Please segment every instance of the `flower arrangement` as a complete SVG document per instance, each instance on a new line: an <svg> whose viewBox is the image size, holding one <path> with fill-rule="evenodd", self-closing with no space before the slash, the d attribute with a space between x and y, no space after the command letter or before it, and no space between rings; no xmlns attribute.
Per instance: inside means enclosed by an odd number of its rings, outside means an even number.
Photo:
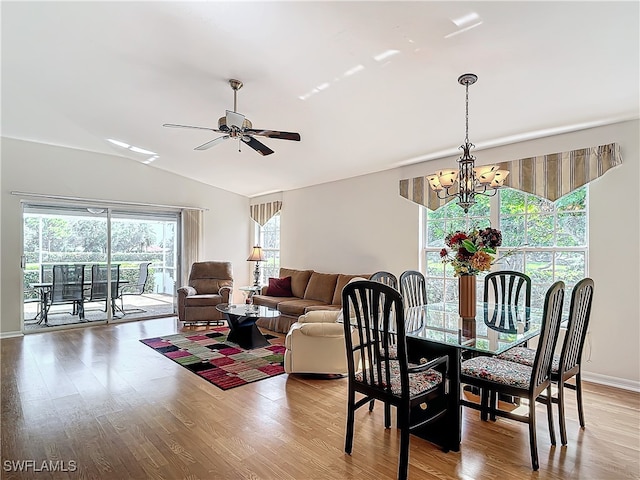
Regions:
<svg viewBox="0 0 640 480"><path fill-rule="evenodd" d="M445 245L453 251L451 252L444 247L440 252L443 263L451 263L454 269L456 278L462 275L475 275L483 271L489 271L494 261L497 247L501 246L502 242L502 235L500 231L489 227L481 230L473 229L468 233L460 231L448 234L445 238Z"/></svg>

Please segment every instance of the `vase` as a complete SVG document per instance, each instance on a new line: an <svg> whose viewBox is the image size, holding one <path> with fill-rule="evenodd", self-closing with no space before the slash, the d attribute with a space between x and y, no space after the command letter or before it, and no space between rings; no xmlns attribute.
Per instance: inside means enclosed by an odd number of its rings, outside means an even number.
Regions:
<svg viewBox="0 0 640 480"><path fill-rule="evenodd" d="M462 319L475 319L476 313L476 275L461 275L459 278L459 314Z"/></svg>

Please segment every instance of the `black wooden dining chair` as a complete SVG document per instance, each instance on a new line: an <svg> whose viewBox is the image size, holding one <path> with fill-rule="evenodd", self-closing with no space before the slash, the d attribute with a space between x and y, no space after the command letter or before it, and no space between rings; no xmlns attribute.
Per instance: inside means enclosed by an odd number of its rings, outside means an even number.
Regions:
<svg viewBox="0 0 640 480"><path fill-rule="evenodd" d="M522 422L528 423L532 466L533 470L538 470L539 466L536 435L536 421L535 414L536 400L541 393L547 390L546 405L551 443L555 446L555 434L553 424L550 371L554 351L558 337L561 321L565 284L559 280L547 290L544 306L540 337L532 366L524 365L495 357L479 356L462 362L460 382L480 388L482 392L480 405L465 401L461 403L468 407L480 409L485 420L487 409L492 419L499 416ZM498 410L495 399L495 393L528 399L529 407L528 415L520 415L510 411ZM492 392L491 402L488 402L488 392Z"/></svg>
<svg viewBox="0 0 640 480"><path fill-rule="evenodd" d="M447 400L446 379L449 357L443 356L419 365L408 364L402 297L397 290L379 282L367 280L347 284L342 292L343 317L348 370L348 392L345 452L351 454L353 445L355 413L358 408L376 399L396 407L398 427L401 431L398 471L398 479L407 479L408 472L410 431L427 426L447 414ZM398 358L390 359L390 334L395 334ZM423 411L419 406L428 403L427 415L412 415L412 409ZM391 426L390 418L385 414L385 429ZM356 329L357 335L352 339L352 328ZM365 395L356 402L356 394Z"/></svg>
<svg viewBox="0 0 640 480"><path fill-rule="evenodd" d="M405 309L408 308L427 304L426 283L425 277L421 272L413 270L409 270L402 273L399 280L401 292Z"/></svg>
<svg viewBox="0 0 640 480"><path fill-rule="evenodd" d="M500 307L495 308L491 317L484 319L489 327L497 331L512 332L516 330L517 314L524 314L525 307L531 307L531 278L522 272L503 270L505 271L498 271L487 274L484 281L484 290L483 299L485 303L491 303Z"/></svg>
<svg viewBox="0 0 640 480"><path fill-rule="evenodd" d="M586 277L576 284L573 289L568 317L568 323L561 352L553 357L551 372L551 381L557 384L557 396L553 397L552 401L558 404L559 422L562 445L567 445L566 422L564 404L564 387L576 390L577 403L580 426L584 429L585 425L582 397L581 366L583 349L589 324L591 308L594 290L594 283L592 279ZM535 350L523 347L515 347L496 357L503 359L532 366L535 359ZM575 376L575 384L565 383ZM542 394L537 400L541 401L547 401Z"/></svg>
<svg viewBox="0 0 640 480"><path fill-rule="evenodd" d="M398 281L396 276L392 273L385 271L379 271L372 274L369 279L372 281L376 281L392 287L397 290L398 288Z"/></svg>

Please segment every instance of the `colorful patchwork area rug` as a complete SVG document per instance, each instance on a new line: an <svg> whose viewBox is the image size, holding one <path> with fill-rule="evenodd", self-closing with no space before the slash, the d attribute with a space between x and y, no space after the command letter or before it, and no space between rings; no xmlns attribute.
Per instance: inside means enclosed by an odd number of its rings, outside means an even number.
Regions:
<svg viewBox="0 0 640 480"><path fill-rule="evenodd" d="M139 340L144 344L152 348L166 357L176 362L221 389L226 390L284 373L284 345L271 342L283 340L271 335L265 336L271 345L266 347L250 350L246 350L231 342L227 342L227 336L229 331L228 327L218 327L211 330L199 332L186 332Z"/></svg>

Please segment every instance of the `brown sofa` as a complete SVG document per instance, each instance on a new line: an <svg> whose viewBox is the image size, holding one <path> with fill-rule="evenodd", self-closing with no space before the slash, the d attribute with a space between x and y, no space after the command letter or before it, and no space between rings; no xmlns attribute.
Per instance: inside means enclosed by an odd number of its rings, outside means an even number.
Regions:
<svg viewBox="0 0 640 480"><path fill-rule="evenodd" d="M282 333L287 333L292 324L296 322L299 316L315 310L338 310L342 309L341 296L343 287L354 277L363 277L368 279L371 275L353 274L355 275L321 273L310 270L300 270L284 268L280 268L280 278L291 277L291 288L293 296L287 297L276 297L266 295L268 287L263 287L261 294L253 296L253 303L278 309L280 313L279 317L261 319L256 322L258 326Z"/></svg>

